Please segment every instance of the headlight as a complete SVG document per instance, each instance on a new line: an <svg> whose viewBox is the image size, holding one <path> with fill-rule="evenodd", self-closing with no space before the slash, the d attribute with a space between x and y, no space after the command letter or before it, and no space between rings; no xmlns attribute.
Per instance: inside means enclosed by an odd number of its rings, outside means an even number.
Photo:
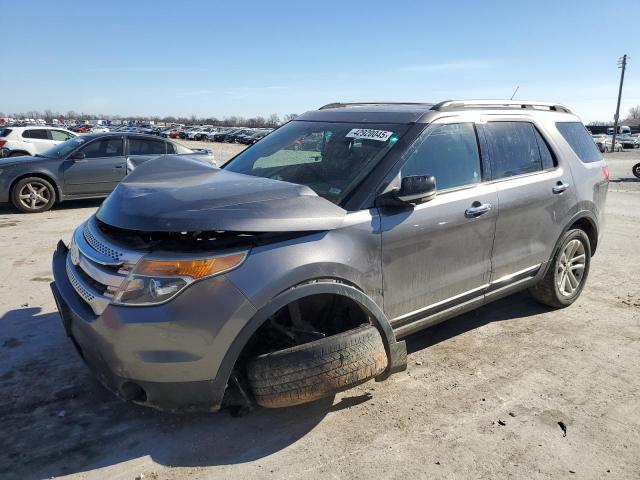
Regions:
<svg viewBox="0 0 640 480"><path fill-rule="evenodd" d="M240 266L247 256L247 252L239 252L230 254L204 258L174 259L157 259L145 257L139 261L114 296L113 303L123 305L148 305L162 303L172 298L189 285L201 279L218 275L229 271Z"/></svg>

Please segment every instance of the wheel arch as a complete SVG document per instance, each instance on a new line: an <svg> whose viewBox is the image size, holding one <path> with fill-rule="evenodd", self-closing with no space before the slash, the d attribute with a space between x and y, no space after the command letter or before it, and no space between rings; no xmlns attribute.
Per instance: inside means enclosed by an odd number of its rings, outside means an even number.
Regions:
<svg viewBox="0 0 640 480"><path fill-rule="evenodd" d="M552 261L561 246L563 238L567 231L573 228L578 228L585 231L590 242L591 254L593 258L598 242L599 231L598 228L598 224L594 213L590 211L582 211L575 214L567 223L561 232L552 251L551 255L544 268L538 273L537 278L542 278L551 266Z"/></svg>
<svg viewBox="0 0 640 480"><path fill-rule="evenodd" d="M9 156L10 155L14 153L21 153L25 155L23 156L32 156L32 155L29 151L22 149L12 149L11 148ZM8 158L7 156L6 158Z"/></svg>
<svg viewBox="0 0 640 480"><path fill-rule="evenodd" d="M227 383L244 348L257 330L273 315L279 310L292 302L309 296L321 294L331 294L341 296L354 301L369 314L375 327L379 330L383 340L389 361L387 369L377 380L384 380L393 373L404 370L406 366L406 346L404 341L397 342L394 332L388 319L382 310L370 297L350 283L330 278L313 279L293 286L277 295L265 305L251 318L232 342L227 350L216 374L212 381L216 398L215 407L219 407L222 403Z"/></svg>
<svg viewBox="0 0 640 480"><path fill-rule="evenodd" d="M598 244L598 236L599 234L597 224L593 216L584 214L573 220L570 225L564 230L563 234L567 231L573 228L578 228L584 231L587 235L589 239L591 251L591 257L595 254Z"/></svg>

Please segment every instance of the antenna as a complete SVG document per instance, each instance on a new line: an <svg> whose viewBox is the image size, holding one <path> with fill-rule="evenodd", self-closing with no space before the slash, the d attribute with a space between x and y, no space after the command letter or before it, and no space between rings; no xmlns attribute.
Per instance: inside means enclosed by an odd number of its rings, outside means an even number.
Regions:
<svg viewBox="0 0 640 480"><path fill-rule="evenodd" d="M515 90L511 97L510 96L510 100L514 100L512 99L514 98L516 94L519 89L519 85L518 85Z"/></svg>

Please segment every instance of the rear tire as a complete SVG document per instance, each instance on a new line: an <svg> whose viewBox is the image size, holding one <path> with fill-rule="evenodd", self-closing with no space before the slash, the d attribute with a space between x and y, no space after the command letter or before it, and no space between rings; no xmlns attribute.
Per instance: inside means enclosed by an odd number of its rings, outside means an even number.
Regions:
<svg viewBox="0 0 640 480"><path fill-rule="evenodd" d="M539 302L555 308L563 308L572 304L579 296L585 285L589 272L591 256L590 242L586 233L580 229L572 229L564 234L560 247L551 261L545 276L534 286L528 289L532 296Z"/></svg>
<svg viewBox="0 0 640 480"><path fill-rule="evenodd" d="M276 408L302 404L323 398L365 382L385 371L388 361L382 338L376 328L370 325L365 325L357 328L312 342L256 357L247 363L247 376L256 401L259 405L269 408Z"/></svg>
<svg viewBox="0 0 640 480"><path fill-rule="evenodd" d="M15 208L25 213L38 213L48 211L56 203L56 190L50 182L40 177L29 177L19 180L13 187L11 193L11 201Z"/></svg>
<svg viewBox="0 0 640 480"><path fill-rule="evenodd" d="M640 163L636 163L632 168L632 173L638 178L640 178Z"/></svg>

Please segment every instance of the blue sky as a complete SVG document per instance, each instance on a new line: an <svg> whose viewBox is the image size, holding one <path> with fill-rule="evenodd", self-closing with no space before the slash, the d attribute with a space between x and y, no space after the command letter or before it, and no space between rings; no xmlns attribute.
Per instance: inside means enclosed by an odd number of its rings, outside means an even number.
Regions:
<svg viewBox="0 0 640 480"><path fill-rule="evenodd" d="M585 121L613 119L619 75L615 60L624 53L630 54L621 112L640 103L640 0L620 1L400 1L334 1L312 2L258 1L226 2L106 0L95 2L0 0L2 57L0 112L8 113L44 109L126 115L249 116L303 112L333 101L383 100L426 101L467 98L508 98L519 84L518 98L561 102L571 107Z"/></svg>

